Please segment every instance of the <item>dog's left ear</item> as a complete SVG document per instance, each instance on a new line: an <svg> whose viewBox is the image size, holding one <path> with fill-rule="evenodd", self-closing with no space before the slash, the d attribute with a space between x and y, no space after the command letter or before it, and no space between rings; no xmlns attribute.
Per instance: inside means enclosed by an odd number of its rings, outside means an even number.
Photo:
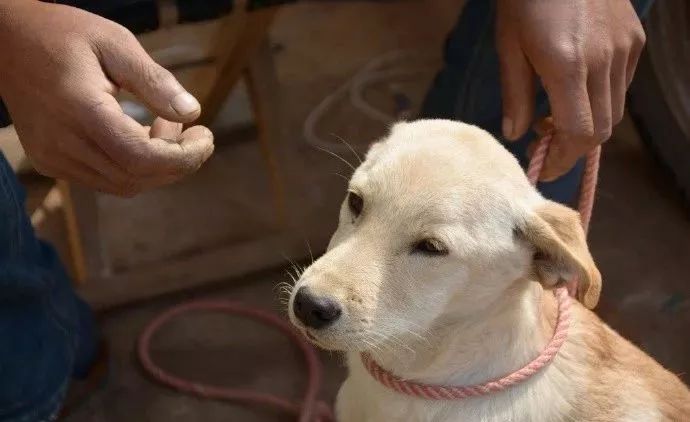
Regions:
<svg viewBox="0 0 690 422"><path fill-rule="evenodd" d="M579 282L578 291L578 298L583 305L590 309L594 308L598 302L601 290L601 276L589 251L579 215L576 211L551 201L545 201L527 216L519 230L527 241L532 244L535 249L534 262L534 270L541 283L546 287L552 287L561 281L577 277Z"/></svg>

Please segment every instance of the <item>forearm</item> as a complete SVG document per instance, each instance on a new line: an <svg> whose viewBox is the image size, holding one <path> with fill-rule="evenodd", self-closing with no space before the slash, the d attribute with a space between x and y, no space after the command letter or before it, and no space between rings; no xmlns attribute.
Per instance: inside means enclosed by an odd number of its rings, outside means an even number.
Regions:
<svg viewBox="0 0 690 422"><path fill-rule="evenodd" d="M4 0L0 2L0 46L4 47L0 55L0 97L2 94L2 88L9 76L9 72L13 66L13 61L14 51L17 47L13 37L16 31L21 30L20 19L20 9L36 7L39 3L38 1Z"/></svg>
<svg viewBox="0 0 690 422"><path fill-rule="evenodd" d="M4 42L8 40L8 36L19 26L18 23L19 17L17 12L21 9L30 8L40 6L40 2L32 0L27 1L15 0L4 0L0 2L0 41L5 48L9 47Z"/></svg>
<svg viewBox="0 0 690 422"><path fill-rule="evenodd" d="M21 76L17 70L22 67L18 62L24 60L29 56L42 53L36 46L41 44L36 28L50 26L44 23L39 25L35 22L43 16L50 16L52 9L58 6L41 2L37 0L0 0L0 45L2 49L0 53L0 96L4 95L8 85L13 83L14 76Z"/></svg>

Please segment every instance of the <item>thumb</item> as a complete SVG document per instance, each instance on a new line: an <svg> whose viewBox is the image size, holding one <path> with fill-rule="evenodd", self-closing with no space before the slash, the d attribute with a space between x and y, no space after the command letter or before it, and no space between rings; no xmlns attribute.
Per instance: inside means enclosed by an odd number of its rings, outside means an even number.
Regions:
<svg viewBox="0 0 690 422"><path fill-rule="evenodd" d="M146 104L153 113L173 122L188 123L199 117L201 110L199 102L189 93L182 86L170 72L159 65L151 58L131 33L123 28L125 32L122 36L99 40L98 48L101 58L102 65L108 76L120 87L130 92Z"/></svg>
<svg viewBox="0 0 690 422"><path fill-rule="evenodd" d="M532 67L514 37L510 40L508 36L503 36L499 34L497 47L499 58L501 82L503 113L503 121L502 126L504 138L513 141L518 139L527 131L530 126L534 111L535 97L535 74Z"/></svg>

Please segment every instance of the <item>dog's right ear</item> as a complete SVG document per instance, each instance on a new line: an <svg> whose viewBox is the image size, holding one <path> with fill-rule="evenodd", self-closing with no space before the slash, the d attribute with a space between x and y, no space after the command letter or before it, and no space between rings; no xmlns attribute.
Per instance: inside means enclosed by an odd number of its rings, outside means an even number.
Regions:
<svg viewBox="0 0 690 422"><path fill-rule="evenodd" d="M576 211L551 201L545 201L526 217L519 230L523 237L534 247L535 251L533 262L535 273L541 283L546 287L554 287L557 283L577 277L579 282L578 291L578 298L589 310L595 307L599 299L601 288L601 276L589 251L579 215Z"/></svg>

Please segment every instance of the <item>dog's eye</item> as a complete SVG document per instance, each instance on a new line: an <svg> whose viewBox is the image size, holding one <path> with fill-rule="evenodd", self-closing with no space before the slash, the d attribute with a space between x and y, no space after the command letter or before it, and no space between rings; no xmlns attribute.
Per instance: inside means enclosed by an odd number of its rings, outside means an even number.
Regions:
<svg viewBox="0 0 690 422"><path fill-rule="evenodd" d="M426 239L419 242L414 245L414 252L418 253L422 253L428 255L432 255L436 256L447 255L449 252L446 246L442 242L437 239Z"/></svg>
<svg viewBox="0 0 690 422"><path fill-rule="evenodd" d="M348 192L348 205L350 210L355 217L359 216L361 214L363 207L363 201L362 197L353 192Z"/></svg>

